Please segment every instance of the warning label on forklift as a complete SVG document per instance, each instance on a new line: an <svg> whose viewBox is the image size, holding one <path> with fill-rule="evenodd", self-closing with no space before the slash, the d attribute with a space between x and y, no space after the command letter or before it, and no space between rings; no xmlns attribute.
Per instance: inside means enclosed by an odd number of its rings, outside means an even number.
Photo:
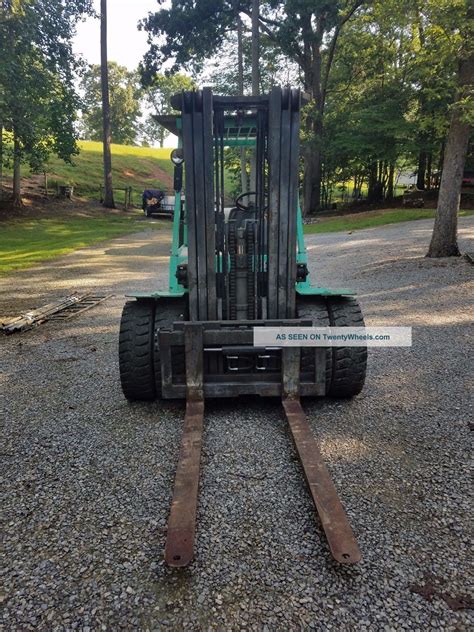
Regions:
<svg viewBox="0 0 474 632"><path fill-rule="evenodd" d="M379 347L410 347L412 343L412 327L279 327L263 327L254 327L253 334L253 340L254 346L291 347L311 347L346 346L358 347L362 346Z"/></svg>

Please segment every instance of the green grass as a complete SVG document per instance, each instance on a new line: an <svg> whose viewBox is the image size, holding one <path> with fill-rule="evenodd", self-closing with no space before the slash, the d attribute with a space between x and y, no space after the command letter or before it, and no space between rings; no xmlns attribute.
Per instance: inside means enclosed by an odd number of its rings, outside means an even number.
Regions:
<svg viewBox="0 0 474 632"><path fill-rule="evenodd" d="M58 219L36 219L7 222L2 224L2 237L0 241L0 275L18 269L30 267L40 262L63 255L80 248L125 234L159 227L158 223L145 223L135 220L139 215L131 217L110 217Z"/></svg>
<svg viewBox="0 0 474 632"><path fill-rule="evenodd" d="M306 234L337 232L357 230L376 227L388 224L429 218L433 218L435 214L434 209L407 209L403 208L390 210L370 211L366 213L362 213L358 216L353 214L346 217L339 217L321 218L321 221L315 224L305 225L304 230ZM473 215L473 211L467 210L463 210L458 214L461 216Z"/></svg>
<svg viewBox="0 0 474 632"><path fill-rule="evenodd" d="M162 224L156 222L146 223L136 220L142 214L138 212L134 215L125 217L117 216L58 218L19 220L2 223L2 237L0 241L0 275L18 269L30 267L40 262L66 254L80 248L126 234L151 229L161 228ZM395 209L387 211L370 211L359 216L339 217L322 219L320 223L305 226L305 234L358 230L399 222L434 217L434 211L429 209ZM459 216L466 216L474 214L473 210L462 210Z"/></svg>
<svg viewBox="0 0 474 632"><path fill-rule="evenodd" d="M111 144L113 189L123 189L114 191L115 201L122 205L124 201L124 187L132 187L132 203L141 207L141 195L144 189L149 188L161 189L172 193L174 168L170 159L171 148L143 147ZM75 186L74 195L93 200L99 200L99 191L103 181L102 142L78 141L80 153L72 158L72 164L68 164L55 156L51 155L45 167L48 179L48 187L50 194L55 192L57 184ZM35 189L40 192L44 193L44 177L42 173L33 175L25 164L22 168L23 186L24 192ZM225 175L226 193L234 187L230 173L226 170ZM12 169L5 169L4 173L8 178L12 177ZM33 179L26 188L28 178Z"/></svg>
<svg viewBox="0 0 474 632"><path fill-rule="evenodd" d="M167 190L172 188L173 165L169 159L171 148L138 147L112 144L112 171L114 188L122 188L131 186L134 191L134 202L139 205L141 192L146 188L159 188ZM54 190L57 184L75 185L76 194L91 199L98 199L98 192L103 180L102 147L101 142L85 141L79 141L80 153L72 158L72 164L67 164L51 155L46 169L48 176L48 187ZM114 193L118 202L123 202L123 193L118 191ZM24 168L23 176L27 177L31 174ZM43 186L42 176L38 181L39 186Z"/></svg>

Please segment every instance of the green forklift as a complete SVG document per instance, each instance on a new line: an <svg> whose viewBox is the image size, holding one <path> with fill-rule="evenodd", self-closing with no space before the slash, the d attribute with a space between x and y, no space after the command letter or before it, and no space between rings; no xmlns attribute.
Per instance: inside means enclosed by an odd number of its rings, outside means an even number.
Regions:
<svg viewBox="0 0 474 632"><path fill-rule="evenodd" d="M261 327L330 327L363 326L363 315L351 290L320 287L311 283L305 246L302 215L298 199L300 114L302 98L299 90L276 87L267 96L215 96L210 89L182 92L171 99L177 114L157 117L161 125L178 137L178 147L173 151L175 200L168 288L128 294L131 299L125 304L120 325L119 357L122 391L128 400L186 399L186 414L164 555L169 566L187 566L193 559L205 398L256 395L281 398L301 463L333 557L342 564L358 563L362 556L301 405L300 397L352 398L363 389L367 362L367 347L313 347L259 346L254 344L254 330ZM253 191L241 191L229 209L225 163L227 148L251 147L253 152Z"/></svg>

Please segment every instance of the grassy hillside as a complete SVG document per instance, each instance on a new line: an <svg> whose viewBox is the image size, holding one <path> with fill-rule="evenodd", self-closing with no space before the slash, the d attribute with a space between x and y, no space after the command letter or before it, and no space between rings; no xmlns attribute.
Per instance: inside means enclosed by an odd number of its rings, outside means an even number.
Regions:
<svg viewBox="0 0 474 632"><path fill-rule="evenodd" d="M135 190L136 203L139 195L145 188L161 188L165 190L172 190L172 182L173 166L169 158L171 148L156 148L138 147L112 144L113 182L114 188L122 188L131 186ZM75 191L78 195L93 199L97 199L103 177L102 154L102 146L101 142L79 141L80 153L73 158L73 165L66 164L61 160L51 157L47 169L49 183L48 187L54 190L57 184L75 185ZM43 176L33 176L33 184L43 187ZM123 200L123 193L117 191L116 195L119 202ZM24 174L28 179L29 175L25 170Z"/></svg>

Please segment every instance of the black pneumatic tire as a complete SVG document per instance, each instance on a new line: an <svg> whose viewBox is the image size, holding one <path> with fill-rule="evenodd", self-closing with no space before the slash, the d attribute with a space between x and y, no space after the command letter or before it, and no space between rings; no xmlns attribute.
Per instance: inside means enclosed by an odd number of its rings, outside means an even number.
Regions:
<svg viewBox="0 0 474 632"><path fill-rule="evenodd" d="M330 325L326 301L324 297L297 295L296 299L297 303L297 318L310 320L313 327L329 327ZM307 373L314 375L315 367L315 351L314 347L301 347L301 361L300 370L302 374ZM331 349L328 348L326 354L326 394L330 386L332 371L332 356Z"/></svg>
<svg viewBox="0 0 474 632"><path fill-rule="evenodd" d="M155 390L157 398L161 398L162 383L161 382L161 360L158 335L160 328L170 328L174 322L181 321L187 319L186 299L177 298L175 299L160 299L156 304L154 324L154 368ZM172 348L171 360L172 362L172 372L173 376L182 376L185 381L185 352L184 347Z"/></svg>
<svg viewBox="0 0 474 632"><path fill-rule="evenodd" d="M345 398L352 397L360 393L364 385L367 366L367 347L333 347L332 354L331 380L327 394L333 397ZM361 309L356 299L351 297L339 297L327 297L327 303L330 325L334 327L364 327L364 321Z"/></svg>
<svg viewBox="0 0 474 632"><path fill-rule="evenodd" d="M155 306L153 301L129 301L124 306L120 325L119 346L119 361L121 385L124 394L127 399L132 401L139 400L153 400L156 396L154 369L154 328Z"/></svg>
<svg viewBox="0 0 474 632"><path fill-rule="evenodd" d="M356 395L361 392L365 381L367 362L367 347L333 347L326 350L326 395L337 398L348 398ZM340 327L351 326L360 327L365 326L361 310L356 299L349 297L341 297L304 296L300 295L297 298L297 318L310 320L315 327L326 327L331 326ZM301 352L301 374L314 374L315 366L315 359L314 348L302 347Z"/></svg>

